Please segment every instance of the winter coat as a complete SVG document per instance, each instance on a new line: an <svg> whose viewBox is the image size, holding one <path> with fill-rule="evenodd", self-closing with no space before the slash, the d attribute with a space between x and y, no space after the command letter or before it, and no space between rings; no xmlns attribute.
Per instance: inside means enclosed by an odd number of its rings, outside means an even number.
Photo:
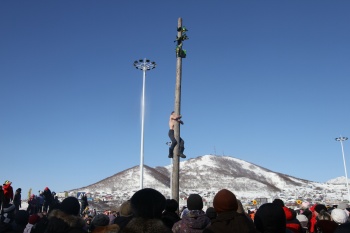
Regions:
<svg viewBox="0 0 350 233"><path fill-rule="evenodd" d="M318 220L316 224L316 226L317 232L324 233L333 233L338 226L339 225L335 222L331 220Z"/></svg>
<svg viewBox="0 0 350 233"><path fill-rule="evenodd" d="M91 233L118 233L120 230L119 226L116 224L110 224L112 225L102 226L98 226L93 229Z"/></svg>
<svg viewBox="0 0 350 233"><path fill-rule="evenodd" d="M285 213L286 219L286 228L291 230L294 233L302 233L302 227L299 221L295 218L293 218L293 216L292 212L289 208L284 206L283 209Z"/></svg>
<svg viewBox="0 0 350 233"><path fill-rule="evenodd" d="M16 192L13 200L13 204L16 206L22 207L21 206L21 193L17 191Z"/></svg>
<svg viewBox="0 0 350 233"><path fill-rule="evenodd" d="M243 213L238 213L235 211L230 211L228 212L224 212L217 215L216 219L212 220L211 225L207 227L209 228L204 229L203 233L224 233L228 232L229 233L233 232L246 233L255 233L257 232L254 225L253 221L247 216Z"/></svg>
<svg viewBox="0 0 350 233"><path fill-rule="evenodd" d="M46 189L46 191L45 189L43 193L44 199L44 203L45 203L49 205L53 202L53 197L50 189Z"/></svg>
<svg viewBox="0 0 350 233"><path fill-rule="evenodd" d="M53 209L50 213L48 218L49 220L45 233L82 233L87 232L84 230L85 226L85 221L81 217L73 215L69 215L58 209Z"/></svg>
<svg viewBox="0 0 350 233"><path fill-rule="evenodd" d="M6 200L9 202L13 200L14 195L12 185L11 187L11 183L7 184L3 184L4 198Z"/></svg>
<svg viewBox="0 0 350 233"><path fill-rule="evenodd" d="M88 201L86 196L84 195L81 199L81 206L82 210L85 210L86 207L89 206Z"/></svg>
<svg viewBox="0 0 350 233"><path fill-rule="evenodd" d="M172 229L173 233L185 233L183 232L190 233L197 233L202 232L209 224L210 226L210 220L207 216L204 211L200 210L190 210L181 220L175 223Z"/></svg>
<svg viewBox="0 0 350 233"><path fill-rule="evenodd" d="M168 228L161 220L162 219L147 219L139 217L135 217L119 232L122 233L172 233L171 229Z"/></svg>
<svg viewBox="0 0 350 233"><path fill-rule="evenodd" d="M333 232L336 233L349 233L350 231L350 222L349 222L347 223L346 223L339 225L335 231Z"/></svg>

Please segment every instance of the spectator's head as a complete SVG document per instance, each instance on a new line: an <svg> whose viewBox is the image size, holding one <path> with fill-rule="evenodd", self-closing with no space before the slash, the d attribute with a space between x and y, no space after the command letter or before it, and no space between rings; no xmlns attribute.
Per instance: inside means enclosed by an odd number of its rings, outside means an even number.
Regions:
<svg viewBox="0 0 350 233"><path fill-rule="evenodd" d="M285 205L283 201L284 200L278 199L274 199L273 203L279 205L279 206L284 207Z"/></svg>
<svg viewBox="0 0 350 233"><path fill-rule="evenodd" d="M208 209L207 207L206 214L210 220L212 220L216 218L217 216L217 214L214 208L213 207L209 207Z"/></svg>
<svg viewBox="0 0 350 233"><path fill-rule="evenodd" d="M261 205L257 211L256 211L254 219L254 223L256 227L257 230L262 233L279 232L285 232L286 230L286 219L283 207L277 204L271 203L266 203L262 205Z"/></svg>
<svg viewBox="0 0 350 233"><path fill-rule="evenodd" d="M141 217L149 219L157 218L161 219L162 213L165 208L165 197L158 191L154 189L150 188L145 188L136 192L131 198L130 203L131 201L131 205L132 213L133 213L135 217Z"/></svg>
<svg viewBox="0 0 350 233"><path fill-rule="evenodd" d="M107 215L103 214L99 214L95 216L92 220L91 225L94 227L101 226L105 226L109 225L110 221L110 219Z"/></svg>
<svg viewBox="0 0 350 233"><path fill-rule="evenodd" d="M348 220L348 216L346 212L344 210L340 209L333 209L331 213L331 216L334 222L336 222L338 224L343 224L347 222Z"/></svg>
<svg viewBox="0 0 350 233"><path fill-rule="evenodd" d="M124 217L128 217L132 215L131 204L130 205L130 200L127 200L129 201L125 201L124 204L123 202L119 209L119 212L120 216Z"/></svg>
<svg viewBox="0 0 350 233"><path fill-rule="evenodd" d="M165 210L169 212L176 212L178 210L179 206L178 202L174 199L167 199L166 201Z"/></svg>
<svg viewBox="0 0 350 233"><path fill-rule="evenodd" d="M198 194L190 194L187 200L187 208L190 210L202 210L203 206L203 202L202 197Z"/></svg>
<svg viewBox="0 0 350 233"><path fill-rule="evenodd" d="M80 212L80 206L79 202L77 198L71 196L64 199L60 205L59 209L65 213L69 215L73 215L78 216Z"/></svg>
<svg viewBox="0 0 350 233"><path fill-rule="evenodd" d="M213 205L216 212L219 214L223 212L233 211L237 211L238 207L238 205L236 197L232 192L226 189L222 189L216 194L213 201Z"/></svg>

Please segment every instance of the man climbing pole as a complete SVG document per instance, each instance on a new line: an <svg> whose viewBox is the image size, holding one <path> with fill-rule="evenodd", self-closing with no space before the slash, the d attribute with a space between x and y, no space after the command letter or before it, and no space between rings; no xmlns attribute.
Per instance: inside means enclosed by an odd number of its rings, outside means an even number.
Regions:
<svg viewBox="0 0 350 233"><path fill-rule="evenodd" d="M174 135L174 127L176 123L184 124L182 120L181 121L182 116L180 115L176 115L174 111L172 111L172 112L169 119L169 131L168 135L171 140L171 144L169 148L169 153L168 157L171 158L173 158L173 151L175 147L178 143ZM184 142L182 138L180 137L179 149L179 153L178 156L182 158L186 158L186 157L183 153L185 148L184 147Z"/></svg>

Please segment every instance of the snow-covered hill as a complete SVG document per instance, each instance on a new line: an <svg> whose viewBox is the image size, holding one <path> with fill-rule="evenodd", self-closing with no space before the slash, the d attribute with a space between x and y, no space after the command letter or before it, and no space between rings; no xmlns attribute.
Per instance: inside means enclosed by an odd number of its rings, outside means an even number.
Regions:
<svg viewBox="0 0 350 233"><path fill-rule="evenodd" d="M205 197L208 203L212 202L213 197L218 190L225 188L230 190L235 193L238 198L247 203L256 198L267 198L270 202L275 198L280 198L286 202L295 203L296 200L307 200L313 202L319 202L336 203L347 198L347 191L344 182L339 181L338 178L325 183L314 182L271 171L260 166L233 157L227 156L204 155L199 157L180 162L180 198L185 199L191 193L198 193ZM94 184L69 191L73 193L83 191L89 193L92 197L109 200L118 200L122 201L130 198L134 192L138 190L140 186L139 181L140 179L139 166L135 166L104 179ZM171 194L170 183L170 177L172 170L172 165L163 167L157 167L153 168L144 165L144 188L148 187L156 189L169 198Z"/></svg>

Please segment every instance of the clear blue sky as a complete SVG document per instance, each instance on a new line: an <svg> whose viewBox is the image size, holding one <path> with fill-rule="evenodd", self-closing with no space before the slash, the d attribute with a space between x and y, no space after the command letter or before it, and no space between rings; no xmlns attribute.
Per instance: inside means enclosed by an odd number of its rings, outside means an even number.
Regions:
<svg viewBox="0 0 350 233"><path fill-rule="evenodd" d="M280 172L300 178L322 182L345 175L340 143L333 140L339 136L350 136L349 122L350 76L350 2L346 0L330 1L268 1L163 1L118 1L114 0L30 1L0 1L0 182L11 180L15 189L21 187L25 193L31 187L34 193L47 187L56 192L87 186L140 163L142 72L133 67L133 61L145 57L157 62L157 68L147 73L146 94L144 163L152 167L168 165L168 117L174 106L176 72L175 41L178 18L182 18L190 39L183 43L188 55L183 61L181 113L185 124L181 128L181 135L184 139L188 159L207 154L228 155ZM346 158L350 165L350 141L345 141L344 146Z"/></svg>

